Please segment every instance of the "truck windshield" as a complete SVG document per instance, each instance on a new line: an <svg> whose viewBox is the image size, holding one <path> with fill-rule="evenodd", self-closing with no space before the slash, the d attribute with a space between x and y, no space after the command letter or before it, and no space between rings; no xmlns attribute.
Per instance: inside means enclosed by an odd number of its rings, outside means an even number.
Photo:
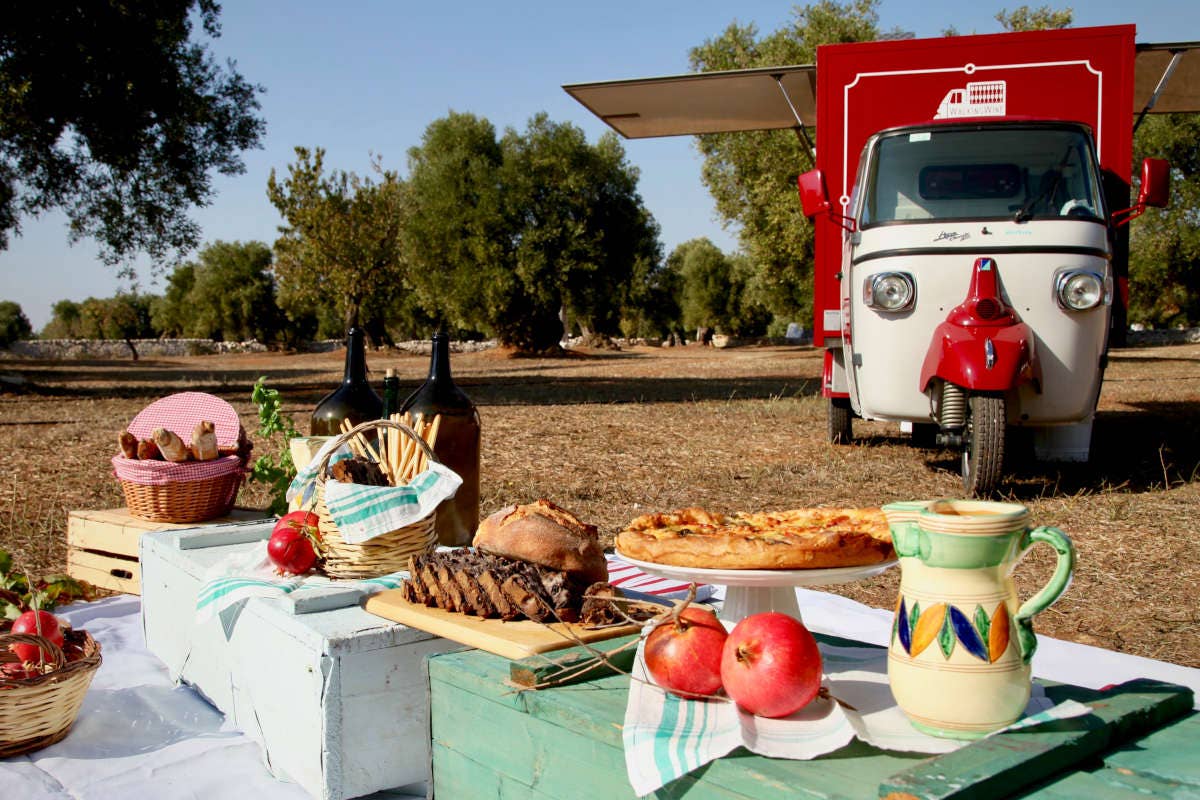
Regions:
<svg viewBox="0 0 1200 800"><path fill-rule="evenodd" d="M1102 218L1101 190L1090 138L1078 129L1033 128L961 129L912 131L882 136L873 147L865 180L860 223L863 227L880 223L959 219L1005 219L1070 218L1098 220Z"/></svg>

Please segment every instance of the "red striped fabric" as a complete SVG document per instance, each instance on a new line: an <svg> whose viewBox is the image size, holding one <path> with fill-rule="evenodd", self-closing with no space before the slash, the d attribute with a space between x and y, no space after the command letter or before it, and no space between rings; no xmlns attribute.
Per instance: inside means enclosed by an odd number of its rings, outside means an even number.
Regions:
<svg viewBox="0 0 1200 800"><path fill-rule="evenodd" d="M689 582L649 575L637 567L624 561L618 557L610 555L608 559L609 582L612 586L655 595L686 594L690 586ZM697 600L710 594L708 585L698 584Z"/></svg>

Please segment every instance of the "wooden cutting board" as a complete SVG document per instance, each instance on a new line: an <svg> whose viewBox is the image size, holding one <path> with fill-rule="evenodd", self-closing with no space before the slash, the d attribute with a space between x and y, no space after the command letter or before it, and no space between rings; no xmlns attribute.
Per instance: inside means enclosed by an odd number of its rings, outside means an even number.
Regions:
<svg viewBox="0 0 1200 800"><path fill-rule="evenodd" d="M579 642L572 640L570 635L587 644L639 632L638 625L623 625L590 630L576 624L564 623L543 624L530 620L503 621L498 619L487 619L412 603L402 598L399 588L376 593L367 600L365 610L372 614L513 660L523 659L540 653L576 646Z"/></svg>

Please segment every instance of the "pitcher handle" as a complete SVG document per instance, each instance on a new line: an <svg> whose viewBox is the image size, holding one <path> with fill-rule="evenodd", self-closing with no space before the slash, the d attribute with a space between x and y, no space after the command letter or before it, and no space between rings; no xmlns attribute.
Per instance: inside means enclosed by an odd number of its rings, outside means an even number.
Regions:
<svg viewBox="0 0 1200 800"><path fill-rule="evenodd" d="M1058 528L1043 526L1025 532L1021 542L1021 552L1038 543L1050 544L1058 554L1055 572L1045 586L1036 594L1021 605L1014 617L1021 656L1024 663L1029 664L1037 648L1037 640L1033 630L1032 618L1058 600L1070 584L1075 565L1076 551L1069 537Z"/></svg>

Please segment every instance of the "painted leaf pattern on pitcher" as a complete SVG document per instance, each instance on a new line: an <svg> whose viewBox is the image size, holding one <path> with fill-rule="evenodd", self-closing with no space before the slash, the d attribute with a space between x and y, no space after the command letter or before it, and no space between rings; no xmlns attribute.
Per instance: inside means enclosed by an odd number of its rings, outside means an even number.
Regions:
<svg viewBox="0 0 1200 800"><path fill-rule="evenodd" d="M968 653L985 663L993 663L1003 656L1010 642L1011 625L1006 603L1000 602L990 616L981 605L977 605L970 616L959 608L941 602L922 610L918 602L913 602L910 610L906 599L901 596L896 607L892 636L910 656L917 657L936 640L944 658L949 659L956 645L960 643Z"/></svg>

